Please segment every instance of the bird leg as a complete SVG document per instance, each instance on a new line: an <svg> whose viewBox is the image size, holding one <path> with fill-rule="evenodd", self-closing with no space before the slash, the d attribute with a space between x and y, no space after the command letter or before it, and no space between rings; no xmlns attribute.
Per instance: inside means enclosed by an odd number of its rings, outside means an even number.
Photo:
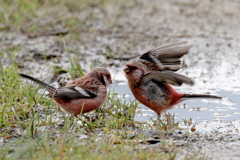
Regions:
<svg viewBox="0 0 240 160"><path fill-rule="evenodd" d="M158 114L157 112L157 120L160 121L161 119L161 114Z"/></svg>
<svg viewBox="0 0 240 160"><path fill-rule="evenodd" d="M159 115L157 112L157 119L155 123L155 125L161 128L164 124L162 120L161 119L161 112Z"/></svg>
<svg viewBox="0 0 240 160"><path fill-rule="evenodd" d="M168 126L169 125L170 125L169 117L170 118L168 114L166 112L164 113L165 115L166 120Z"/></svg>

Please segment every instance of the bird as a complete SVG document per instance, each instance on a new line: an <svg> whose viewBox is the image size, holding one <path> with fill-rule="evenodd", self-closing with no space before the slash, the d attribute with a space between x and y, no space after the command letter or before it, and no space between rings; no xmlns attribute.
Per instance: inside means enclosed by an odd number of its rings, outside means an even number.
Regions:
<svg viewBox="0 0 240 160"><path fill-rule="evenodd" d="M84 113L89 112L96 109L104 103L107 97L107 90L108 86L112 83L111 73L105 68L99 67L91 70L84 76L76 79L74 81L67 83L64 87L56 88L55 88L47 84L40 80L25 74L21 73L19 73L20 76L24 78L28 79L36 83L45 88L48 92L47 96L52 97L57 104L60 105L61 109L63 112L72 114L76 117L80 114Z"/></svg>
<svg viewBox="0 0 240 160"><path fill-rule="evenodd" d="M185 100L195 98L204 98L221 99L222 97L212 95L198 94L190 94L180 93L175 90L171 85L177 86L181 86L183 84L194 85L194 81L188 77L174 72L178 71L182 67L180 58L189 52L190 48L184 41L176 41L174 42L170 42L166 44L152 49L143 54L136 60L131 60L127 62L123 70L126 78L128 82L128 85L135 98L140 102L152 110L157 113L157 118L159 121L161 117L161 113L173 108L173 106Z"/></svg>

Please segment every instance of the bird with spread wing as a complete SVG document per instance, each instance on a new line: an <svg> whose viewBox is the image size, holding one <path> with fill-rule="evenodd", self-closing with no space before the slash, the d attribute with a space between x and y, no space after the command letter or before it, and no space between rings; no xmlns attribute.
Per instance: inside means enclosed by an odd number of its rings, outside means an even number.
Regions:
<svg viewBox="0 0 240 160"><path fill-rule="evenodd" d="M138 60L131 60L126 63L124 70L125 75L128 81L128 85L134 96L137 100L143 104L157 113L157 119L160 119L161 113L171 108L175 105L187 99L196 98L212 98L221 99L222 97L210 95L200 94L190 94L180 93L175 90L169 85L180 86L183 84L194 85L194 81L191 79L175 72L181 68L181 62L180 58L189 52L190 47L186 46L186 42L172 42L150 50L147 52L140 56Z"/></svg>

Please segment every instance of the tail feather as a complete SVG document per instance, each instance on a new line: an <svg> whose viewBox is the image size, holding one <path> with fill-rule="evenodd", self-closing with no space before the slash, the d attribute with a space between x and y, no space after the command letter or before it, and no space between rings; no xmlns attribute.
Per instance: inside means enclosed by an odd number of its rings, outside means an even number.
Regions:
<svg viewBox="0 0 240 160"><path fill-rule="evenodd" d="M222 97L218 96L211 95L199 94L185 94L185 96L184 94L182 98L190 99L193 98L207 98L218 99L222 99Z"/></svg>
<svg viewBox="0 0 240 160"><path fill-rule="evenodd" d="M53 87L45 83L44 82L37 79L28 75L21 73L19 73L20 76L24 78L28 79L38 84L47 89L47 91L51 93L55 93L56 91L57 90Z"/></svg>

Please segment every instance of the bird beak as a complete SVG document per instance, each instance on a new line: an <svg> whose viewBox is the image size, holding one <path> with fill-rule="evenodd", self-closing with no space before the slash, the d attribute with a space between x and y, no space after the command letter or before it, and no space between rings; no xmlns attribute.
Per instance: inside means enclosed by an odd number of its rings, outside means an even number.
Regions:
<svg viewBox="0 0 240 160"><path fill-rule="evenodd" d="M125 68L122 70L126 73L129 73L130 72L129 68Z"/></svg>
<svg viewBox="0 0 240 160"><path fill-rule="evenodd" d="M109 83L110 84L112 84L113 83L111 79Z"/></svg>

